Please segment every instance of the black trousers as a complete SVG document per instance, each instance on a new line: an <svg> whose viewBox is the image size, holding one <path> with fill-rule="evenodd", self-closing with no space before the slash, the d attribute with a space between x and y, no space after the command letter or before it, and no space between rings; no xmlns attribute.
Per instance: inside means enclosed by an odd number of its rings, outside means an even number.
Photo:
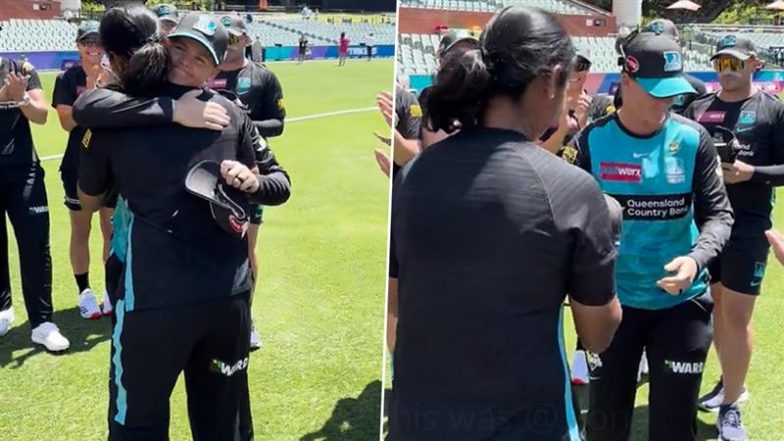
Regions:
<svg viewBox="0 0 784 441"><path fill-rule="evenodd" d="M51 321L53 312L51 294L52 273L49 237L50 223L43 168L37 163L29 166L19 167L0 167L0 219L2 219L0 237L0 254L2 258L0 265L0 310L9 309L12 305L9 271L9 257L6 224L5 219L7 214L14 229L20 262L22 290L29 321L33 329L45 321Z"/></svg>
<svg viewBox="0 0 784 441"><path fill-rule="evenodd" d="M243 388L247 390L247 372L249 348L250 316L247 294L189 305L149 310L124 311L124 300L118 301L115 308L116 320L113 333L110 376L109 441L169 441L170 396L180 373L184 371L189 419L194 441L228 441L241 440L239 430L239 410Z"/></svg>
<svg viewBox="0 0 784 441"><path fill-rule="evenodd" d="M587 441L628 441L636 393L638 365L644 347L646 351L650 367L649 422L649 441L697 441L697 404L703 369L712 338L711 314L713 303L708 293L674 307L662 310L643 310L624 306L622 322L609 349L600 355L601 366L592 366L590 388L590 405L586 427Z"/></svg>

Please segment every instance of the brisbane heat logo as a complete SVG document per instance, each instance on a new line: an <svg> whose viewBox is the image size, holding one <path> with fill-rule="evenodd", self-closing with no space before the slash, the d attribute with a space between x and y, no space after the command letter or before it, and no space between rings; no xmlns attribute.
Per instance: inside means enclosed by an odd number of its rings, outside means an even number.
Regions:
<svg viewBox="0 0 784 441"><path fill-rule="evenodd" d="M642 179L642 165L636 164L613 162L600 162L600 178L605 181L609 181L635 183L640 183Z"/></svg>

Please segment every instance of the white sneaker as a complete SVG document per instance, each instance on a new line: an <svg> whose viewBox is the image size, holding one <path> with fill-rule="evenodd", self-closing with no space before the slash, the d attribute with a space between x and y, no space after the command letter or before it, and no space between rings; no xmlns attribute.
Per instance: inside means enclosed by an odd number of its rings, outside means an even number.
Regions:
<svg viewBox="0 0 784 441"><path fill-rule="evenodd" d="M40 344L46 347L47 350L54 352L64 351L69 348L70 343L60 332L58 327L53 323L49 322L45 322L33 329L31 338L33 343Z"/></svg>
<svg viewBox="0 0 784 441"><path fill-rule="evenodd" d="M83 291L79 296L78 305L81 317L84 319L97 319L101 317L101 311L98 305L96 297L93 291L88 288Z"/></svg>
<svg viewBox="0 0 784 441"><path fill-rule="evenodd" d="M251 351L259 349L261 347L262 343L260 335L256 329L254 321L252 324L250 335L250 349Z"/></svg>
<svg viewBox="0 0 784 441"><path fill-rule="evenodd" d="M572 384L577 385L585 385L589 384L589 372L585 350L576 350L574 353L572 365L571 378Z"/></svg>
<svg viewBox="0 0 784 441"><path fill-rule="evenodd" d="M644 351L643 351L640 362L639 366L638 371L637 381L639 382L642 380L642 376L650 374L649 373L649 366L646 352Z"/></svg>
<svg viewBox="0 0 784 441"><path fill-rule="evenodd" d="M718 412L725 399L725 390L722 383L718 383L712 392L701 399L698 404L699 409L710 412ZM741 394L736 403L741 403L746 401L750 398L750 394L744 384Z"/></svg>
<svg viewBox="0 0 784 441"><path fill-rule="evenodd" d="M15 318L14 314L13 307L0 311L0 337L6 335L10 329L13 322Z"/></svg>
<svg viewBox="0 0 784 441"><path fill-rule="evenodd" d="M108 316L112 315L113 311L113 307L111 301L111 300L107 293L105 293L103 302L102 307L102 313L104 316Z"/></svg>

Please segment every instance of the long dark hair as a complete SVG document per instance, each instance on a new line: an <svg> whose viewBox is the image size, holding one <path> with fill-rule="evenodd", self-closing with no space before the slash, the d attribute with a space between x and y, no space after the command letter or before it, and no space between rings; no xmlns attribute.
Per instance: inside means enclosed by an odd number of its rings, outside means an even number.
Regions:
<svg viewBox="0 0 784 441"><path fill-rule="evenodd" d="M449 133L456 130L455 122L459 122L462 127L480 126L488 98L503 95L517 98L522 96L531 82L538 76L551 74L555 66L560 64L564 67L557 79L560 86L565 86L569 77L571 63L575 53L574 47L565 29L553 15L539 9L511 5L501 11L489 21L481 35L478 49L448 54L442 62L427 100L425 112L431 131L444 130Z"/></svg>
<svg viewBox="0 0 784 441"><path fill-rule="evenodd" d="M121 85L125 92L133 96L153 95L158 88L167 81L170 61L167 49L163 46L156 15L144 6L137 4L113 8L106 12L100 24L100 34L104 49L112 57L123 65L123 69L119 74Z"/></svg>

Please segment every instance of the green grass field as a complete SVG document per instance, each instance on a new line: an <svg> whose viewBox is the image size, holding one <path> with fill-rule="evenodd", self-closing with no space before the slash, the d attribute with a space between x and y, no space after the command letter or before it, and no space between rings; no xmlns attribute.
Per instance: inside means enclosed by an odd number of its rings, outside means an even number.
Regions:
<svg viewBox="0 0 784 441"><path fill-rule="evenodd" d="M270 142L277 156L292 176L293 192L289 204L266 211L259 246L261 274L253 311L264 342L262 348L252 354L249 371L256 440L376 440L380 413L388 196L388 182L377 169L372 151L377 142L372 133L387 127L378 112L372 111L288 123L284 136ZM72 344L70 351L57 357L32 346L20 287L16 243L11 239L10 258L16 318L12 331L0 340L0 439L4 441L89 441L106 439L110 321L81 321L76 308L76 288L68 259L69 221L58 171L59 159L44 162L50 209L55 319ZM353 62L343 69L330 62L312 62L301 66L285 63L271 65L283 84L288 115L294 117L375 106L375 93L392 88L392 60ZM53 110L45 127L36 127L34 133L38 151L42 157L60 154L64 149L66 137ZM190 439L183 386L179 383L172 398L171 440ZM104 291L97 221L93 224L91 280L96 291ZM46 95L51 98L54 75L42 74Z"/></svg>

